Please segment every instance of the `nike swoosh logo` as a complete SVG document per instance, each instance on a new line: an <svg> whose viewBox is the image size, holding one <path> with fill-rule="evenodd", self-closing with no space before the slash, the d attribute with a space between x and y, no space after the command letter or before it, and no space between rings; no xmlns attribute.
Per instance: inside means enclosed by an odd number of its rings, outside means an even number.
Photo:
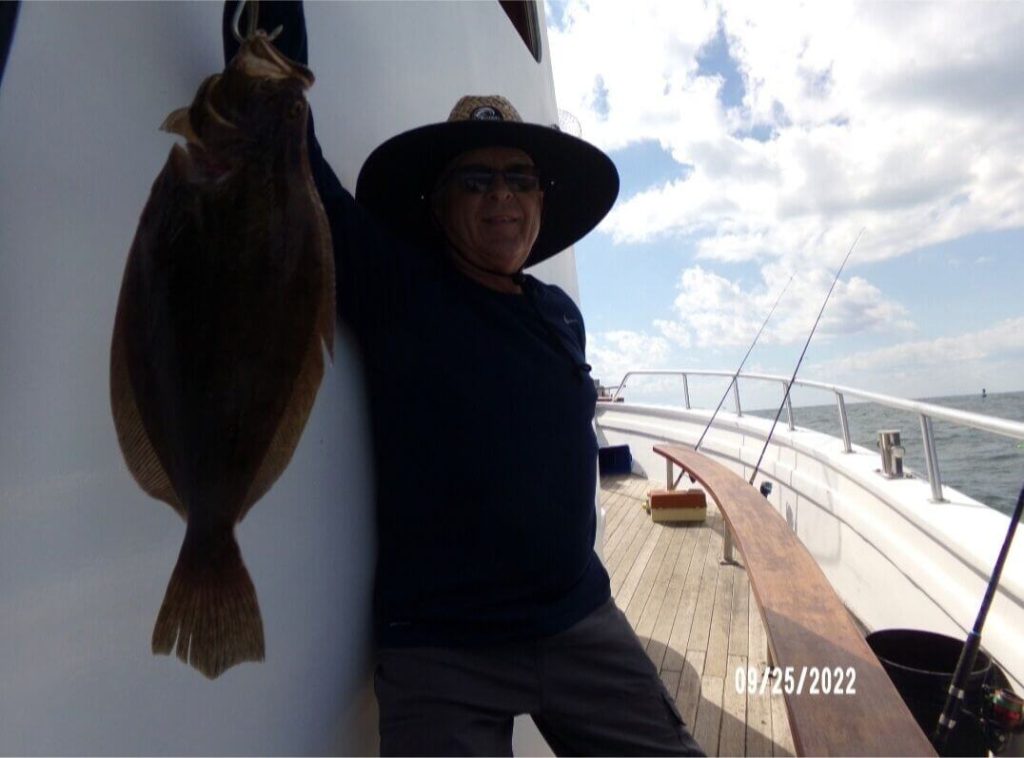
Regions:
<svg viewBox="0 0 1024 758"><path fill-rule="evenodd" d="M563 315L563 319L565 324L569 325L573 324L578 323L578 320L574 319L570 319L569 317L564 314Z"/></svg>

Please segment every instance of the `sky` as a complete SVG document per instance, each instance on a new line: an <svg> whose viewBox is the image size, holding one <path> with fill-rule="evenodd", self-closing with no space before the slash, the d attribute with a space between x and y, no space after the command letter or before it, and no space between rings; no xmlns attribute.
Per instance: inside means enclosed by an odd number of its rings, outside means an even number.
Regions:
<svg viewBox="0 0 1024 758"><path fill-rule="evenodd" d="M780 293L784 293L743 370L790 376L837 270L861 233L809 346L798 377L910 398L1024 390L1024 56L1024 2L988 2L681 2L677 0L545 0L546 23L558 105L579 123L580 136L606 150L620 170L621 188L617 203L601 225L575 246L583 313L588 327L588 359L602 384L616 386L627 369L736 369ZM678 380L650 380L639 391L680 393ZM829 402L827 394L795 393L797 404ZM779 403L781 391L764 387L763 406ZM725 388L707 381L710 398Z"/></svg>

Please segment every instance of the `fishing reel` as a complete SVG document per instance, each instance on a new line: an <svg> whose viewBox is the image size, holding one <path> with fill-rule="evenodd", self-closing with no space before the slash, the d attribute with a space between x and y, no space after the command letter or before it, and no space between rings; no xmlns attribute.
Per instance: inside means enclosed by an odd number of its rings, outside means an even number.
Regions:
<svg viewBox="0 0 1024 758"><path fill-rule="evenodd" d="M1014 692L1010 683L1001 669L993 664L985 683L981 686L980 697L973 708L964 708L960 714L960 728L953 733L947 750L941 751L939 755L961 755L982 753L986 750L995 755L1024 755L1024 698Z"/></svg>
<svg viewBox="0 0 1024 758"><path fill-rule="evenodd" d="M978 721L984 733L988 749L995 755L1007 754L1016 755L1024 753L1024 698L1014 692L1007 682L1005 686L993 686L999 682L984 685L981 712Z"/></svg>

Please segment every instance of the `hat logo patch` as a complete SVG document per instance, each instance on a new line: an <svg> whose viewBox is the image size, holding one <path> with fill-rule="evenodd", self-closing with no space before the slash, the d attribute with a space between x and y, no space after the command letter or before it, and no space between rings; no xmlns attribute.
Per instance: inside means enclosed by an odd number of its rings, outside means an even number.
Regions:
<svg viewBox="0 0 1024 758"><path fill-rule="evenodd" d="M496 108L489 106L482 106L473 110L470 115L470 120L493 121L504 121L502 114Z"/></svg>

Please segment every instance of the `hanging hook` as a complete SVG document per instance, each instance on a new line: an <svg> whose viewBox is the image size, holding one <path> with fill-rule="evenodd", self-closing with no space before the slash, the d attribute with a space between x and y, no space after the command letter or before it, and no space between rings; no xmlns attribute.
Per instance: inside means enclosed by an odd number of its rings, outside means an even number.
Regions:
<svg viewBox="0 0 1024 758"><path fill-rule="evenodd" d="M255 36L257 29L258 5L258 0L239 0L232 22L232 29L235 39L240 43ZM241 34L239 26L244 7L247 1L251 4L252 8L247 19L247 32L244 38ZM273 32L268 35L268 40L272 41L278 37L283 30L283 26L279 25Z"/></svg>
<svg viewBox="0 0 1024 758"><path fill-rule="evenodd" d="M239 24L246 0L239 0L233 17L232 26L233 35L238 42L240 43L244 41L239 29Z"/></svg>

